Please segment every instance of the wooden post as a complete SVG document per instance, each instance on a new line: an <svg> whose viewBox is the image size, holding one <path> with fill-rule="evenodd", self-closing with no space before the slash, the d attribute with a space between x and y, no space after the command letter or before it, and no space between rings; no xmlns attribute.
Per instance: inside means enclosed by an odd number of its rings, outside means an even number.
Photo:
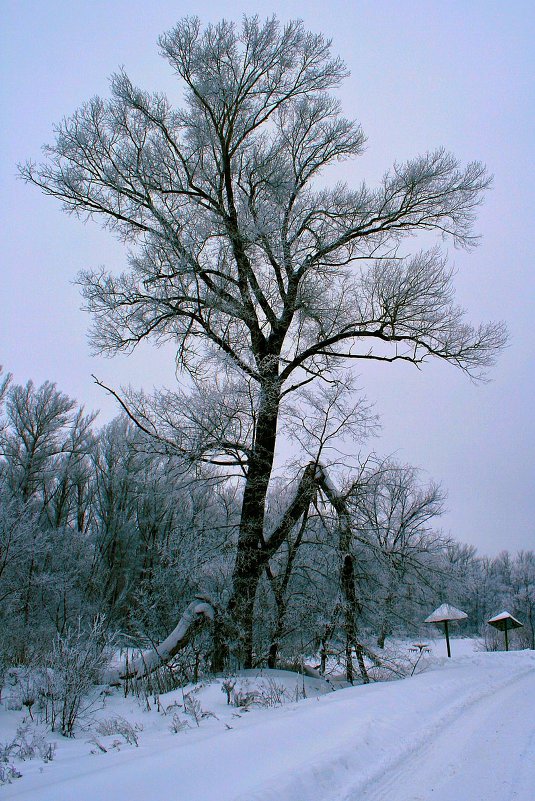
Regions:
<svg viewBox="0 0 535 801"><path fill-rule="evenodd" d="M505 644L505 650L508 651L508 621L509 620L505 619L504 624Z"/></svg>
<svg viewBox="0 0 535 801"><path fill-rule="evenodd" d="M449 637L448 626L448 622L446 619L444 622L445 633L447 648L447 654L448 658L451 658L451 653Z"/></svg>

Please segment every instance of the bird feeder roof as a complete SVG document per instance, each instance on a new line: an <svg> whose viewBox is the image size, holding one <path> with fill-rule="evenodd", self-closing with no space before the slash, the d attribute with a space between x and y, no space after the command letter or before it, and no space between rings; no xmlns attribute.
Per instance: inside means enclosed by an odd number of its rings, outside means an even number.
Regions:
<svg viewBox="0 0 535 801"><path fill-rule="evenodd" d="M435 610L430 616L426 618L424 622L429 623L435 623L453 620L467 619L468 615L462 611L449 604L443 604Z"/></svg>
<svg viewBox="0 0 535 801"><path fill-rule="evenodd" d="M507 627L507 629L511 629L521 627L523 627L523 624L515 618L507 611L504 611L499 614L488 620L487 623L502 631Z"/></svg>

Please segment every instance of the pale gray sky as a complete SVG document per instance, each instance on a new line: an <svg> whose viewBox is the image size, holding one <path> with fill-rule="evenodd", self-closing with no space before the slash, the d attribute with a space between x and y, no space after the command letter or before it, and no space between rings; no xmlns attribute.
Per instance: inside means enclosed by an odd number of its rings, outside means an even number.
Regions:
<svg viewBox="0 0 535 801"><path fill-rule="evenodd" d="M41 145L52 140L52 126L94 94L107 94L107 77L121 65L144 88L163 90L180 102L180 91L166 63L157 55L156 38L185 14L198 14L205 21L240 17L242 12L302 18L309 28L333 38L333 49L345 59L352 73L341 91L345 114L359 119L369 139L365 155L343 170L348 182L376 181L391 164L442 145L465 161L483 160L496 178L479 215L477 230L483 237L480 247L470 254L449 249L451 261L457 270L458 301L467 309L472 322L503 318L509 326L511 341L492 373L492 384L475 386L448 364L430 364L421 371L401 365L370 365L362 369L360 383L381 416L383 429L374 449L418 466L449 490L448 511L442 523L445 530L487 554L535 547L534 389L535 385L534 159L535 7L532 2L480 0L335 2L206 3L128 0L2 1L0 8L2 79L0 91L3 117L0 167L2 214L0 361L18 382L54 380L61 389L90 408L102 408L103 420L115 414L115 407L92 382L91 372L115 386L129 383L146 388L174 383L171 355L146 345L136 355L108 360L90 356L85 334L89 322L72 281L80 269L102 265L119 270L125 263L123 248L93 222L86 226L62 213L57 203L15 179L17 161L38 157Z"/></svg>

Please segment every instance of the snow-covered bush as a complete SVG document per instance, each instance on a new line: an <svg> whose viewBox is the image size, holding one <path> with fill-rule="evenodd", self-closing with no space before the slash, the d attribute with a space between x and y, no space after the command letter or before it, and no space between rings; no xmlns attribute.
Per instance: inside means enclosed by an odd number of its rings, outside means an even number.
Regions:
<svg viewBox="0 0 535 801"><path fill-rule="evenodd" d="M137 725L133 726L126 719L121 716L115 716L111 718L100 720L96 726L96 732L102 736L110 736L116 734L122 736L126 743L133 745L138 746L138 733L140 729Z"/></svg>
<svg viewBox="0 0 535 801"><path fill-rule="evenodd" d="M259 701L259 695L256 689L251 689L247 680L237 683L233 688L231 692L231 705L240 708L247 708Z"/></svg>
<svg viewBox="0 0 535 801"><path fill-rule="evenodd" d="M259 682L257 693L258 697L256 703L261 706L272 707L281 706L292 701L297 700L295 696L293 697L284 685L276 682L273 678L268 677Z"/></svg>
<svg viewBox="0 0 535 801"><path fill-rule="evenodd" d="M227 695L227 703L233 706L246 709L253 705L268 707L280 706L296 699L283 684L277 683L272 677L262 678L252 687L247 679L239 680L235 677L226 677L221 686L221 690Z"/></svg>
<svg viewBox="0 0 535 801"><path fill-rule="evenodd" d="M57 635L48 661L47 680L43 696L45 720L53 730L59 729L64 736L73 736L75 724L92 710L98 702L94 685L100 681L102 674L110 659L110 649L102 619L96 619L90 628L84 629L80 623L76 628L69 629L62 635Z"/></svg>
<svg viewBox="0 0 535 801"><path fill-rule="evenodd" d="M10 764L2 764L0 761L0 786L4 784L11 784L13 780L17 778L21 778L22 774L16 769L14 765Z"/></svg>
<svg viewBox="0 0 535 801"><path fill-rule="evenodd" d="M223 680L221 687L221 691L226 694L227 701L227 705L230 705L232 702L232 693L236 684L237 680L235 676L228 676Z"/></svg>
<svg viewBox="0 0 535 801"><path fill-rule="evenodd" d="M16 778L20 778L22 774L16 769L11 760L15 759L23 761L39 758L46 762L52 761L55 755L56 745L46 740L44 733L29 722L23 722L18 727L14 738L10 742L0 743L0 785L10 783Z"/></svg>
<svg viewBox="0 0 535 801"><path fill-rule="evenodd" d="M180 718L180 717L177 713L173 713L172 720L170 726L170 731L175 734L185 730L190 727L189 722Z"/></svg>
<svg viewBox="0 0 535 801"><path fill-rule="evenodd" d="M411 676L425 671L430 664L425 649L411 650L404 645L389 642L378 656L367 648L367 671L371 681L390 681Z"/></svg>
<svg viewBox="0 0 535 801"><path fill-rule="evenodd" d="M200 721L205 718L216 717L215 714L208 710L203 709L199 700L195 694L195 690L193 690L188 693L184 693L183 697L184 703L184 712L195 721L196 725L200 727Z"/></svg>
<svg viewBox="0 0 535 801"><path fill-rule="evenodd" d="M56 744L47 741L43 732L34 725L28 722L23 722L18 727L14 738L10 743L0 744L0 762L7 762L9 758L15 758L24 761L39 758L46 762L52 761L54 757L56 748Z"/></svg>
<svg viewBox="0 0 535 801"><path fill-rule="evenodd" d="M4 697L6 709L17 711L25 707L28 711L31 719L33 720L33 709L43 709L43 697L46 690L47 681L46 668L40 667L19 666L10 668L6 671L5 678L6 686L4 690Z"/></svg>

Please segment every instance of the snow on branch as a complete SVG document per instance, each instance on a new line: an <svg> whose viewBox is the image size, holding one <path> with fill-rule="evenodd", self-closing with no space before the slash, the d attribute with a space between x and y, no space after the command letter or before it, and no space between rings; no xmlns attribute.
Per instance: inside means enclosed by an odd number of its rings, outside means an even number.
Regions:
<svg viewBox="0 0 535 801"><path fill-rule="evenodd" d="M186 646L200 626L207 621L213 622L215 615L215 611L211 602L204 596L198 595L185 609L177 625L164 641L154 648L147 649L140 654L138 658L129 663L125 663L108 678L108 682L112 684L127 678L142 678L168 662L180 650Z"/></svg>

